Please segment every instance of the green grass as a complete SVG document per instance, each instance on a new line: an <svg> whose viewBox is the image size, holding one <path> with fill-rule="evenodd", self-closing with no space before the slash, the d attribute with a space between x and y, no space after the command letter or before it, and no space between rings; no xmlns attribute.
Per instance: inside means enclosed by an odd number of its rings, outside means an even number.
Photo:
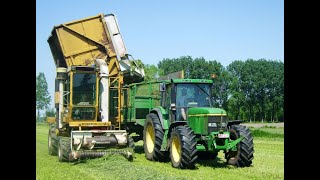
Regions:
<svg viewBox="0 0 320 180"><path fill-rule="evenodd" d="M183 170L172 168L170 162L164 163L147 161L144 155L142 141L136 142L136 148L135 159L131 162L119 155L114 155L85 161L77 164L71 163L59 163L57 157L48 155L47 142L48 125L36 125L36 179L84 179L88 180L93 179L97 180L102 179L183 179L264 179L284 179L284 138L277 138L255 137L254 141L255 149L253 164L251 167L239 168L225 164L224 154L221 152L214 161L199 160L195 170Z"/></svg>
<svg viewBox="0 0 320 180"><path fill-rule="evenodd" d="M266 126L264 126L260 128L256 128L250 127L249 129L251 130L253 137L259 137L276 138L284 138L284 128L277 128L270 126L272 127Z"/></svg>

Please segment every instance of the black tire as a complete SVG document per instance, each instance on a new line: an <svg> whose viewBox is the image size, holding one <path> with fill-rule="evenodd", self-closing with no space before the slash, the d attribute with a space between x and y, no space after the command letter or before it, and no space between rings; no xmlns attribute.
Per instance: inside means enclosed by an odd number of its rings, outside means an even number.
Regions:
<svg viewBox="0 0 320 180"><path fill-rule="evenodd" d="M58 158L59 162L69 162L69 154L71 153L70 138L68 137L61 137L59 138L58 151Z"/></svg>
<svg viewBox="0 0 320 180"><path fill-rule="evenodd" d="M49 155L50 155L54 156L58 154L58 139L56 135L54 133L54 128L50 128L48 134L48 151Z"/></svg>
<svg viewBox="0 0 320 180"><path fill-rule="evenodd" d="M146 119L143 132L143 141L145 156L148 160L155 161L166 161L167 157L166 152L160 151L164 135L164 133L159 119L157 115L153 113L151 113L146 116Z"/></svg>
<svg viewBox="0 0 320 180"><path fill-rule="evenodd" d="M251 131L246 126L238 125L232 125L230 129L229 128L230 135L230 139L233 140L237 139L241 136L245 137L244 138L241 142L237 144L237 151L230 151L224 155L227 161L228 165L229 164L240 167L248 167L252 164L254 149L253 138L251 134Z"/></svg>
<svg viewBox="0 0 320 180"><path fill-rule="evenodd" d="M128 147L133 149L133 152L135 150L135 146L133 137L132 136L128 136L128 141L127 145Z"/></svg>
<svg viewBox="0 0 320 180"><path fill-rule="evenodd" d="M190 169L194 169L198 157L197 154L196 144L195 137L193 130L189 127L185 125L186 126L178 126L174 128L173 129L171 133L170 140L170 153L171 163L174 168L178 168L183 169L187 168Z"/></svg>

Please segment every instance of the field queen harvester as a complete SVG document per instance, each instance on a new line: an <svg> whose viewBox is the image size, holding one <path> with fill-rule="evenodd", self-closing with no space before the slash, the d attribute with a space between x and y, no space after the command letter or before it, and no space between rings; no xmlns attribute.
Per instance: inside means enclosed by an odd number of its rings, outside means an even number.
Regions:
<svg viewBox="0 0 320 180"><path fill-rule="evenodd" d="M134 148L134 144L133 140L122 125L123 85L142 81L144 76L143 68L139 68L135 60L130 60L120 33L116 17L112 14L104 15L99 13L99 15L59 25L54 27L48 41L56 67L55 94L56 122L49 128L48 139L49 155L58 155L59 161L72 161L78 159L87 157L89 158L100 157L113 150L126 156L127 158L132 159L132 152L130 148Z"/></svg>

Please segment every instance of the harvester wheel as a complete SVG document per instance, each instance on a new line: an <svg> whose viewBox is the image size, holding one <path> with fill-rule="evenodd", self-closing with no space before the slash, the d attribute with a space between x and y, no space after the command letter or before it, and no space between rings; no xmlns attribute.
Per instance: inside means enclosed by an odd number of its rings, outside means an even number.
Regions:
<svg viewBox="0 0 320 180"><path fill-rule="evenodd" d="M71 151L70 140L70 138L68 137L61 137L59 138L58 151L58 156L59 162L69 162L69 155Z"/></svg>
<svg viewBox="0 0 320 180"><path fill-rule="evenodd" d="M51 133L51 130L52 128L49 129L48 138L48 151L49 155L57 155L58 149L58 142L57 138L55 134Z"/></svg>
<svg viewBox="0 0 320 180"><path fill-rule="evenodd" d="M144 148L145 155L148 160L155 161L166 161L166 152L160 151L164 135L164 133L159 119L157 115L153 113L151 113L146 116L145 126L144 124L143 138Z"/></svg>
<svg viewBox="0 0 320 180"><path fill-rule="evenodd" d="M253 138L251 134L251 131L246 126L238 125L234 125L229 129L230 135L230 139L233 140L237 139L241 136L245 137L244 138L241 142L237 144L237 151L229 151L228 153L224 154L228 164L229 164L240 167L248 167L252 164L254 149Z"/></svg>
<svg viewBox="0 0 320 180"><path fill-rule="evenodd" d="M189 127L185 125L186 126L178 126L173 129L171 133L170 142L170 152L171 162L173 167L183 169L187 168L191 169L195 168L195 164L198 158L197 153L196 144L197 144L193 130Z"/></svg>

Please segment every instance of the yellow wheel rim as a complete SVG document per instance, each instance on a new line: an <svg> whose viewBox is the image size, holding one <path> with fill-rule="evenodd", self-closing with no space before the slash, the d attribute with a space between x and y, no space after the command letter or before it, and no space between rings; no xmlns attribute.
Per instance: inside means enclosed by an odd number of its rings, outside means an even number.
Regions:
<svg viewBox="0 0 320 180"><path fill-rule="evenodd" d="M154 134L155 134L152 126L150 125L152 124L148 124L147 126L146 137L146 141L147 149L149 153L152 153L154 149L155 138Z"/></svg>
<svg viewBox="0 0 320 180"><path fill-rule="evenodd" d="M173 159L175 162L179 162L181 155L181 147L179 139L175 134L173 137L173 138L171 146Z"/></svg>

